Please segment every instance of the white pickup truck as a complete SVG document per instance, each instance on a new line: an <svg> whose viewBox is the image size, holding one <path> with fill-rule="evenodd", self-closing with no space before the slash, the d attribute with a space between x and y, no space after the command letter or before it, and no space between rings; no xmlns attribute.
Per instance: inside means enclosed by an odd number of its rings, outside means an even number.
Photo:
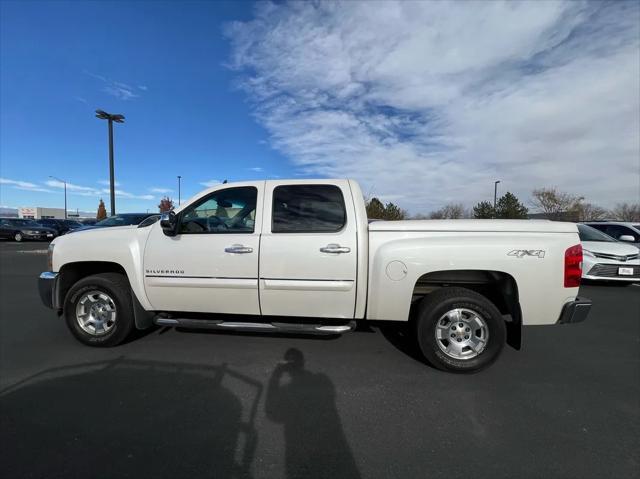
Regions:
<svg viewBox="0 0 640 479"><path fill-rule="evenodd" d="M49 271L40 275L39 288L43 302L63 315L71 332L83 343L94 346L113 346L122 342L135 328L142 329L155 325L287 333L339 334L353 329L357 320L407 323L427 360L439 368L454 371L474 371L493 363L507 341L519 349L521 326L579 322L587 316L591 302L577 297L581 274L582 252L575 224L548 221L494 220L368 221L360 186L352 180L278 180L223 184L207 189L151 225L143 227L117 227L77 232L54 239L49 248Z"/></svg>

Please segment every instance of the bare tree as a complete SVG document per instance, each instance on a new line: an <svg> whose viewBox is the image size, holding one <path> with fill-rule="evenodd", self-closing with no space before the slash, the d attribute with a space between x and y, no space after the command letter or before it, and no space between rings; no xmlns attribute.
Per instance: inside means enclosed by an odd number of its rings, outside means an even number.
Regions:
<svg viewBox="0 0 640 479"><path fill-rule="evenodd" d="M560 219L568 213L576 214L579 209L584 197L569 194L569 193L559 191L555 188L541 188L533 190L532 195L532 205L537 209L546 214L549 219Z"/></svg>
<svg viewBox="0 0 640 479"><path fill-rule="evenodd" d="M167 212L173 210L174 208L173 200L171 199L167 196L166 196L161 199L161 200L158 206L160 213Z"/></svg>
<svg viewBox="0 0 640 479"><path fill-rule="evenodd" d="M432 219L459 219L466 218L470 217L470 214L462 204L450 203L437 210L432 212L429 216Z"/></svg>
<svg viewBox="0 0 640 479"><path fill-rule="evenodd" d="M612 209L610 213L616 219L620 221L633 222L640 221L640 203L631 203L626 202L622 203L619 203Z"/></svg>
<svg viewBox="0 0 640 479"><path fill-rule="evenodd" d="M607 210L594 204L590 203L581 203L578 208L578 221L594 221L601 220L607 217L608 213Z"/></svg>

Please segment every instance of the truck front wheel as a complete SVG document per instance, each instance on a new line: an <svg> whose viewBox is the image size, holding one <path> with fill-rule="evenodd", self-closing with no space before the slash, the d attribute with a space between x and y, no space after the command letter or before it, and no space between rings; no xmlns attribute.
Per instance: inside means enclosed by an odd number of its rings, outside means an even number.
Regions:
<svg viewBox="0 0 640 479"><path fill-rule="evenodd" d="M495 361L503 349L506 337L506 327L501 314L494 304L483 296L469 289L457 287L444 287L425 297L420 305L416 324L418 344L424 356L431 364L440 369L455 372L473 372L481 370Z"/></svg>
<svg viewBox="0 0 640 479"><path fill-rule="evenodd" d="M124 341L131 332L134 326L133 309L129 284L125 276L117 273L102 273L84 278L73 285L66 296L64 307L64 314L67 325L74 336L81 342L89 346L102 347L116 346Z"/></svg>

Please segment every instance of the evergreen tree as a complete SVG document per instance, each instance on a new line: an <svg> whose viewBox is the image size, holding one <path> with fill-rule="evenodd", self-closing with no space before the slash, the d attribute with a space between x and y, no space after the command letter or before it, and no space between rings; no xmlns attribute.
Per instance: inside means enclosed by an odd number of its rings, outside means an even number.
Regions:
<svg viewBox="0 0 640 479"><path fill-rule="evenodd" d="M490 202L486 201L482 201L473 207L474 218L479 219L490 219L495 217L495 212L493 206Z"/></svg>
<svg viewBox="0 0 640 479"><path fill-rule="evenodd" d="M528 209L520 202L516 196L509 192L508 192L498 200L496 210L496 218L507 219L527 219Z"/></svg>
<svg viewBox="0 0 640 479"><path fill-rule="evenodd" d="M390 202L385 205L377 198L373 197L370 201L366 201L366 208L368 219L389 220L401 220L407 218L407 212L396 205Z"/></svg>

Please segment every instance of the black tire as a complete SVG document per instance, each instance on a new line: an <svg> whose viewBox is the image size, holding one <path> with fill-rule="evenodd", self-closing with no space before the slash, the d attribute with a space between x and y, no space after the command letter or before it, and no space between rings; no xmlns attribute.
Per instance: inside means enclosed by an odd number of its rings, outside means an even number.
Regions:
<svg viewBox="0 0 640 479"><path fill-rule="evenodd" d="M446 287L435 291L424 298L419 306L416 323L416 329L418 344L422 353L429 363L438 368L447 371L463 373L479 371L493 363L501 353L506 340L506 326L503 318L496 306L485 297L469 289L458 287ZM451 357L441 350L436 339L436 326L441 317L446 313L457 308L462 308L475 311L484 319L488 332L488 339L484 349L477 356L467 359L458 359Z"/></svg>
<svg viewBox="0 0 640 479"><path fill-rule="evenodd" d="M129 283L125 275L117 273L102 273L81 279L71 287L66 296L63 309L66 323L72 334L83 344L96 347L111 347L121 344L130 334L134 328L133 307ZM116 316L115 322L110 330L100 335L94 335L82 329L76 317L76 307L84 294L93 290L106 293L112 300L115 306Z"/></svg>
<svg viewBox="0 0 640 479"><path fill-rule="evenodd" d="M16 242L20 242L24 239L21 233L20 232L16 232L14 235L14 239Z"/></svg>

